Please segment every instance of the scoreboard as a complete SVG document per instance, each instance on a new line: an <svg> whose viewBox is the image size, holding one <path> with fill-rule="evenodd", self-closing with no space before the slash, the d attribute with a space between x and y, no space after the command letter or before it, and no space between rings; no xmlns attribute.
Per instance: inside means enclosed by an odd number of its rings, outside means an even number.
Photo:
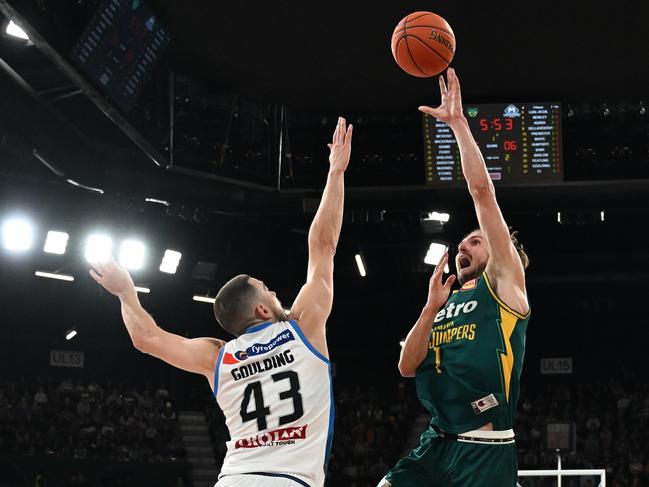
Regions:
<svg viewBox="0 0 649 487"><path fill-rule="evenodd" d="M85 74L114 102L126 113L131 109L170 41L169 31L154 14L147 4L140 0L103 0L100 4L72 50L72 58Z"/></svg>
<svg viewBox="0 0 649 487"><path fill-rule="evenodd" d="M529 184L562 182L563 172L561 124L561 106L557 102L542 103L488 104L465 106L464 111L473 135L484 157L489 174L495 184ZM425 180L427 185L441 186L459 186L465 184L461 166L460 152L452 131L449 126L428 115L424 115L423 121L425 153Z"/></svg>

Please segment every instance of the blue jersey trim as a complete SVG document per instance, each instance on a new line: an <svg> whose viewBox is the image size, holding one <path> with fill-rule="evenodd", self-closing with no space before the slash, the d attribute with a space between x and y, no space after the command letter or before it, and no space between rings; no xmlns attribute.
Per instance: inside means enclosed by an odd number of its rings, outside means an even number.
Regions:
<svg viewBox="0 0 649 487"><path fill-rule="evenodd" d="M214 375L214 391L213 393L215 398L217 397L219 378L219 370L225 348L225 342L222 347L218 357Z"/></svg>
<svg viewBox="0 0 649 487"><path fill-rule="evenodd" d="M243 333L243 334L247 334L254 333L258 331L262 330L272 325L274 323L272 322L266 322L255 325L254 325L246 329Z"/></svg>
<svg viewBox="0 0 649 487"><path fill-rule="evenodd" d="M324 467L324 472L326 476L332 447L334 429L335 413L332 372L331 368L331 364L329 362L329 376L330 398L330 407L329 424L326 447L326 453Z"/></svg>
<svg viewBox="0 0 649 487"><path fill-rule="evenodd" d="M293 328L300 337L303 342L312 353L327 364L330 365L330 360L316 350L306 337L301 329L295 320L289 320L289 322Z"/></svg>
<svg viewBox="0 0 649 487"><path fill-rule="evenodd" d="M289 479L305 487L311 487L306 482L293 476L286 474L275 473L265 472L252 472L245 475L254 475L270 477L276 477Z"/></svg>

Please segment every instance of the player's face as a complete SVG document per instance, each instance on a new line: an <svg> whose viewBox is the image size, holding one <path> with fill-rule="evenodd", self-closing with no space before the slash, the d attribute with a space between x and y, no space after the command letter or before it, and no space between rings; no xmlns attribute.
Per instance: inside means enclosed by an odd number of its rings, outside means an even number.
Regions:
<svg viewBox="0 0 649 487"><path fill-rule="evenodd" d="M276 321L283 321L288 319L281 303L277 297L275 292L270 290L263 281L251 278L251 282L258 290L261 302L270 309Z"/></svg>
<svg viewBox="0 0 649 487"><path fill-rule="evenodd" d="M458 281L463 284L480 276L485 269L489 258L488 250L483 235L478 231L474 231L462 240L458 246L458 253L455 259Z"/></svg>

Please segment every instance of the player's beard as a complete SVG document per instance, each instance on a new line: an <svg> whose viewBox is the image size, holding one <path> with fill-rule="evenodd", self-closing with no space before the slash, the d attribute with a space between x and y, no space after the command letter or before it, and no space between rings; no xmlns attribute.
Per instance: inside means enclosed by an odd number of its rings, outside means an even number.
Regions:
<svg viewBox="0 0 649 487"><path fill-rule="evenodd" d="M474 263L468 268L468 272L458 273L457 277L460 284L463 285L472 280L476 279L483 273L486 268L486 263L483 265L479 265L474 268Z"/></svg>

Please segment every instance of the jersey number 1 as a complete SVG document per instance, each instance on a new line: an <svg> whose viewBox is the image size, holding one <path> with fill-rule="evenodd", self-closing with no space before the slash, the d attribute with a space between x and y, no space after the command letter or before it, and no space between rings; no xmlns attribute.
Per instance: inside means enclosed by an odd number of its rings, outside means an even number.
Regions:
<svg viewBox="0 0 649 487"><path fill-rule="evenodd" d="M266 417L270 414L270 408L265 406L261 383L260 381L249 383L244 392L240 413L243 423L256 419L259 432L260 431L267 429L267 421ZM279 418L279 426L295 421L304 415L302 397L299 392L300 387L298 374L292 370L271 375L274 382L278 382L282 380L288 379L290 387L287 391L281 392L279 395L280 400L293 399L293 413ZM255 409L249 411L250 401L254 395Z"/></svg>

